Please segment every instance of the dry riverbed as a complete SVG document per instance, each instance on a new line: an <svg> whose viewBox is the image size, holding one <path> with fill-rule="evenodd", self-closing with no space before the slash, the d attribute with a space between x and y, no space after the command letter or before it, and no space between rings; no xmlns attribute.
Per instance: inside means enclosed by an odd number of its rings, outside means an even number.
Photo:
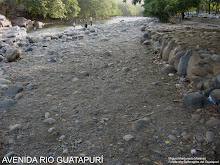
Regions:
<svg viewBox="0 0 220 165"><path fill-rule="evenodd" d="M171 158L184 157L200 157L215 161L220 160L220 139L219 124L207 123L213 116L218 118L218 114L207 109L199 109L195 111L186 110L182 106L182 98L186 92L195 90L188 82L184 82L185 87L180 89L175 85L182 81L176 74L172 77L161 75L161 69L164 65L157 65L153 63L158 57L152 53L151 46L141 45L140 38L143 34L140 29L143 25L155 21L151 19L145 18L135 21L90 27L84 31L77 31L81 34L57 36L49 36L32 41L21 41L18 45L22 50L21 59L11 63L1 62L1 77L11 81L1 92L1 102L5 99L13 99L14 103L8 108L0 108L0 158L9 153L9 156L51 157L84 156L103 156L106 165L140 164L170 164ZM10 86L15 86L21 90L14 91ZM10 93L6 88L11 89L14 93Z"/></svg>

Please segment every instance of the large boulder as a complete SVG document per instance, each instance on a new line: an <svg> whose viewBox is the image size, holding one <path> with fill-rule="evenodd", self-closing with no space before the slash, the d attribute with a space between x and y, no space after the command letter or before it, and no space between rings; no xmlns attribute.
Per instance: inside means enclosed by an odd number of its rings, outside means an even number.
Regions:
<svg viewBox="0 0 220 165"><path fill-rule="evenodd" d="M162 53L162 60L164 61L168 61L169 56L172 49L174 49L174 48L176 45L175 41L173 40L172 39L164 49Z"/></svg>
<svg viewBox="0 0 220 165"><path fill-rule="evenodd" d="M18 48L13 47L12 48L8 48L6 51L5 55L6 59L10 62L14 61L18 58L19 58L22 52L23 51L16 49Z"/></svg>
<svg viewBox="0 0 220 165"><path fill-rule="evenodd" d="M11 27L12 25L10 21L3 15L0 14L0 27Z"/></svg>
<svg viewBox="0 0 220 165"><path fill-rule="evenodd" d="M44 23L39 21L35 21L34 26L37 28L43 28L43 27L45 24Z"/></svg>
<svg viewBox="0 0 220 165"><path fill-rule="evenodd" d="M32 27L33 26L33 22L32 21L27 19L23 17L17 17L16 19L12 20L12 22L13 26L26 27Z"/></svg>
<svg viewBox="0 0 220 165"><path fill-rule="evenodd" d="M195 110L199 108L203 108L207 106L212 104L212 102L211 102L206 98L200 94L198 93L193 93L189 94L185 96L184 95L183 102L183 107L184 107L188 109Z"/></svg>
<svg viewBox="0 0 220 165"><path fill-rule="evenodd" d="M192 81L194 76L195 76L192 72L192 70L195 66L196 68L196 65L198 62L199 61L202 59L198 56L200 55L195 54L193 55L192 55L188 63L187 72L187 77Z"/></svg>
<svg viewBox="0 0 220 165"><path fill-rule="evenodd" d="M178 66L180 58L186 54L186 51L181 51L177 53L176 54L174 61L174 66L177 71L178 67Z"/></svg>
<svg viewBox="0 0 220 165"><path fill-rule="evenodd" d="M180 58L178 66L178 70L177 71L179 72L177 72L179 76L186 76L187 74L187 70L189 59L190 59L192 55L192 51L190 50L188 51L187 51L185 55Z"/></svg>

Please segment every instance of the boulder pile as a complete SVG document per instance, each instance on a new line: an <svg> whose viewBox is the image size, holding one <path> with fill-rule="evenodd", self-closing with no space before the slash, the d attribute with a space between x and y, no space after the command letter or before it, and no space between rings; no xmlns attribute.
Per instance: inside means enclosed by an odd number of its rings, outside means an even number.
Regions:
<svg viewBox="0 0 220 165"><path fill-rule="evenodd" d="M162 74L168 74L176 72L179 77L186 77L191 83L195 87L202 91L209 91L209 95L203 96L203 92L190 94L185 96L183 100L183 104L185 108L191 109L195 109L205 107L211 104L219 104L220 86L220 53L219 48L217 48L213 45L218 45L220 37L219 27L208 28L204 26L200 27L185 26L181 25L157 24L155 20L155 25L145 25L140 29L143 31L143 35L140 40L143 45L151 45L153 53L157 54L159 59L162 60L165 66L162 70ZM157 59L154 63L158 63Z"/></svg>

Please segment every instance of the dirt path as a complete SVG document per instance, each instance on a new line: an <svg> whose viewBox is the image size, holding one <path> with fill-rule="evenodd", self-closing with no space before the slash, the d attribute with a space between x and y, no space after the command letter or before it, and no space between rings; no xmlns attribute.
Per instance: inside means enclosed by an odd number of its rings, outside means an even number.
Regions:
<svg viewBox="0 0 220 165"><path fill-rule="evenodd" d="M5 66L9 69L5 73L14 84L24 87L21 97L14 106L8 109L0 109L0 157L13 151L16 156L46 157L88 156L104 156L104 164L112 165L137 164L169 164L169 157L203 157L209 160L218 160L219 138L219 129L204 125L210 116L203 110L193 112L182 108L181 101L184 93L174 85L179 81L177 76L171 77L161 75L161 65L152 64L156 57L151 51L150 46L144 46L140 44L141 26L149 21L140 20L135 22L122 22L117 24L94 27L95 32L82 31L84 38L80 40L61 39L35 43L30 45L23 45L24 51L30 47L34 50L24 52L21 60L11 63L1 63L1 67ZM209 129L215 136L213 142L207 144L206 133ZM193 149L198 150L195 155L190 154ZM19 124L16 128L9 127ZM6 98L1 95L1 99ZM190 88L186 87L186 91Z"/></svg>

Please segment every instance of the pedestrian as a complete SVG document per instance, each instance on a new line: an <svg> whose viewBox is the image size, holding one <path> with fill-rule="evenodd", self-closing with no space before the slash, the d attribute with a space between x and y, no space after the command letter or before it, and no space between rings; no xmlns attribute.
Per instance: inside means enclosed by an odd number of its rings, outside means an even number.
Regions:
<svg viewBox="0 0 220 165"><path fill-rule="evenodd" d="M75 30L76 25L74 21L73 26Z"/></svg>
<svg viewBox="0 0 220 165"><path fill-rule="evenodd" d="M92 27L92 20L93 20L91 16L90 18L90 24Z"/></svg>
<svg viewBox="0 0 220 165"><path fill-rule="evenodd" d="M88 25L86 21L85 26L86 29Z"/></svg>

